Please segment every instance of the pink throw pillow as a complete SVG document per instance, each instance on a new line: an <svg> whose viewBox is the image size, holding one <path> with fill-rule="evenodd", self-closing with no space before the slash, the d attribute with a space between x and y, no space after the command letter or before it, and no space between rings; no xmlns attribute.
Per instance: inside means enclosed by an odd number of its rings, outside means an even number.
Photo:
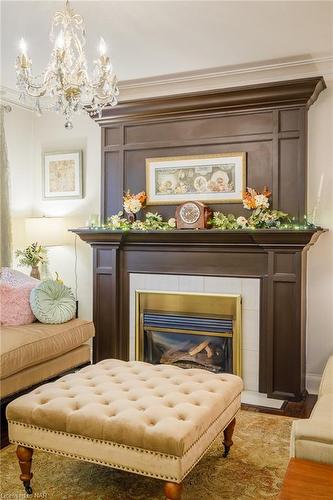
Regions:
<svg viewBox="0 0 333 500"><path fill-rule="evenodd" d="M34 288L41 282L18 271L13 270L9 268L1 268L0 285L0 323L3 325L20 325L32 323L36 319L30 307L30 291Z"/></svg>

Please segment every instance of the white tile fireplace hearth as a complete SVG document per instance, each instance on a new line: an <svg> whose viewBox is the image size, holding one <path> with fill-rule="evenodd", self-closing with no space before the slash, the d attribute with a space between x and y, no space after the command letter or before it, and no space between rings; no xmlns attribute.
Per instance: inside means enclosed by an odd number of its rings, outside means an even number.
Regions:
<svg viewBox="0 0 333 500"><path fill-rule="evenodd" d="M276 408L281 408L283 401L269 398L265 395L258 392L259 380L259 322L260 280L251 278L210 277L202 276L146 274L130 273L130 359L135 361L135 337L135 312L136 302L135 297L136 291L152 291L205 293L234 294L240 294L242 299L242 376L244 383L244 391L241 398L243 403Z"/></svg>

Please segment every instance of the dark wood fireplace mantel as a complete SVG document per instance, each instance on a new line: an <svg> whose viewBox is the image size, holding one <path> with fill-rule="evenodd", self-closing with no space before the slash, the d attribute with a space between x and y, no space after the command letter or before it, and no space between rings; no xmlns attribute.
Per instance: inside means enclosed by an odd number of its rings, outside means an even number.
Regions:
<svg viewBox="0 0 333 500"><path fill-rule="evenodd" d="M151 158L219 154L241 152L246 154L246 185L260 191L266 185L271 192L271 208L288 213L297 220L302 220L307 211L307 124L309 107L314 104L326 86L322 76L309 78L177 95L121 102L116 106L104 109L101 117L95 117L101 128L102 163L101 168L101 221L105 220L123 208L123 195L128 189L135 193L146 190L146 159ZM296 400L302 398L305 390L305 335L306 249L318 239L320 230L193 231L119 232L114 231L79 229L74 231L93 247L94 263L94 319L96 330L94 357L96 361L111 356L129 359L129 273L144 273L255 278L260 279L260 336L259 389L272 397ZM248 213L241 202L209 204L212 210L247 217ZM176 206L162 203L153 207L165 220L175 216ZM152 208L148 206L143 209L143 214Z"/></svg>
<svg viewBox="0 0 333 500"><path fill-rule="evenodd" d="M145 231L119 231L107 229L99 229L80 228L71 230L71 231L79 235L82 240L91 244L104 243L108 244L125 245L139 244L144 245L184 245L186 246L195 244L209 246L213 245L222 246L234 245L241 246L271 246L296 247L303 248L308 245L312 245L316 241L323 230L320 228L313 229L287 230L268 229L246 230L174 230L169 231L165 230Z"/></svg>
<svg viewBox="0 0 333 500"><path fill-rule="evenodd" d="M285 230L225 231L214 230L194 231L159 231L147 232L131 231L127 232L81 228L72 230L93 247L94 263L94 319L96 330L94 353L94 361L110 357L129 359L129 283L130 273L144 273L258 278L260 282L260 340L259 389L271 397L294 400L302 399L305 391L305 335L306 251L318 238L323 230Z"/></svg>

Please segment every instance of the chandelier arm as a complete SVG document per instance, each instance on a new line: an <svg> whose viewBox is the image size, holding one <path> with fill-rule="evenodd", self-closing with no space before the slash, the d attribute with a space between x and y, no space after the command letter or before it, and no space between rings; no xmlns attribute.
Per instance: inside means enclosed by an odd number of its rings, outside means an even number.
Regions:
<svg viewBox="0 0 333 500"><path fill-rule="evenodd" d="M44 75L43 83L39 84L33 82L33 77L32 77L25 74L21 75L22 80L26 87L32 91L37 91L43 93L44 96L47 91L47 85L49 85L51 81L54 77L54 74L50 74L46 79Z"/></svg>

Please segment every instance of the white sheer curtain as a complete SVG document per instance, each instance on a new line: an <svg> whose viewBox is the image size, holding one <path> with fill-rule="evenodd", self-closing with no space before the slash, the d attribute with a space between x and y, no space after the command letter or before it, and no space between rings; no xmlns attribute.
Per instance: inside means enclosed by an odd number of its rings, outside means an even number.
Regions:
<svg viewBox="0 0 333 500"><path fill-rule="evenodd" d="M1 267L11 267L12 259L12 237L11 224L10 207L9 184L9 168L7 152L7 147L4 126L4 113L12 110L9 106L0 105L0 162L0 178L1 216L1 244L0 253Z"/></svg>

